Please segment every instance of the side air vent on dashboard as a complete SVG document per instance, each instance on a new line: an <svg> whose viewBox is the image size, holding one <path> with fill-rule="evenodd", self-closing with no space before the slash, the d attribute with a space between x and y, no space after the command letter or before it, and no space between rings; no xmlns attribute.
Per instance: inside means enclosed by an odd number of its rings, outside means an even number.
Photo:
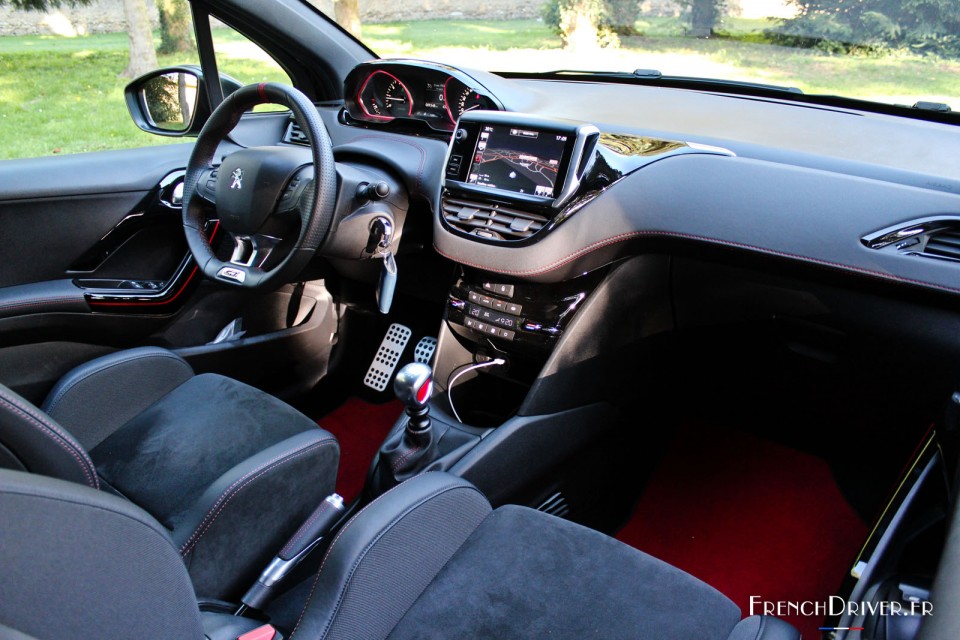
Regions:
<svg viewBox="0 0 960 640"><path fill-rule="evenodd" d="M293 144L308 145L309 143L309 139L300 126L292 118L289 123L285 134L282 141Z"/></svg>
<svg viewBox="0 0 960 640"><path fill-rule="evenodd" d="M950 215L943 215L916 220L911 223L881 230L861 238L861 242L870 249L896 252L902 255L918 256L960 262L960 216Z"/></svg>
<svg viewBox="0 0 960 640"><path fill-rule="evenodd" d="M926 245L922 253L933 256L949 258L960 260L960 228L955 227L953 228L945 228L934 232L929 235Z"/></svg>
<svg viewBox="0 0 960 640"><path fill-rule="evenodd" d="M459 199L447 198L442 202L443 219L452 227L474 236L496 240L516 241L527 239L543 228L549 219L539 214L504 207L494 204L484 204Z"/></svg>

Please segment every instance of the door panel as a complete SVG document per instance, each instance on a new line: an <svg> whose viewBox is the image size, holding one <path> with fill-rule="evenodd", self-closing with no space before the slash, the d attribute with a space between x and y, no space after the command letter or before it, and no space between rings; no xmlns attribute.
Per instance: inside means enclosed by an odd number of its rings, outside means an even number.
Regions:
<svg viewBox="0 0 960 640"><path fill-rule="evenodd" d="M0 287L68 278L76 262L128 216L140 214L147 198L165 176L184 167L192 144L0 162L0 237L5 238L4 252L8 257L0 272ZM123 252L126 266L147 271L157 262L157 255L145 251L142 243L132 251ZM155 237L154 247L180 253L183 247L165 247L171 236ZM169 226L174 229L179 223L179 212L171 211Z"/></svg>
<svg viewBox="0 0 960 640"><path fill-rule="evenodd" d="M140 149L0 162L0 231L5 259L0 267L0 382L34 397L45 390L66 370L96 355L115 349L151 342L150 336L179 320L172 305L147 305L131 314L129 310L91 304L90 287L128 289L142 283L166 283L182 268L188 255L179 210L160 203L160 182L184 168L193 145L185 144ZM198 276L187 282L176 282L178 296L185 303L197 290Z"/></svg>
<svg viewBox="0 0 960 640"><path fill-rule="evenodd" d="M283 288L279 291L261 293L210 282L199 272L186 247L180 210L172 201L172 186L181 178L192 144L37 159L0 162L0 232L5 260L0 265L0 382L38 403L61 376L76 365L110 351L151 343L183 351L199 371L213 371L246 380L275 392L301 391L312 386L325 372L337 330L337 309L323 284ZM221 329L238 317L243 320L244 336L229 342L210 344ZM211 220L207 229L213 245L221 241L217 221ZM231 246L218 247L229 257ZM234 147L228 142L221 151Z"/></svg>
<svg viewBox="0 0 960 640"><path fill-rule="evenodd" d="M0 237L4 238L4 253L9 256L0 272L0 288L10 286L64 278L73 262L132 211L144 199L148 191L78 196L65 194L58 198L49 197L40 199L8 200L0 201ZM0 173L0 185L5 181Z"/></svg>

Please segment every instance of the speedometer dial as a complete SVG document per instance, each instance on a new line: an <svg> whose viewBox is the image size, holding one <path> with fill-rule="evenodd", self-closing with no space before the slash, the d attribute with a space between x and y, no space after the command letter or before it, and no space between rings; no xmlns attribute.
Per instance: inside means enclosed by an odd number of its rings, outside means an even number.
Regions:
<svg viewBox="0 0 960 640"><path fill-rule="evenodd" d="M410 116L413 112L413 99L407 87L396 77L388 72L381 70L377 70L370 74L363 83L357 97L357 102L368 117L384 120L391 120L399 116Z"/></svg>

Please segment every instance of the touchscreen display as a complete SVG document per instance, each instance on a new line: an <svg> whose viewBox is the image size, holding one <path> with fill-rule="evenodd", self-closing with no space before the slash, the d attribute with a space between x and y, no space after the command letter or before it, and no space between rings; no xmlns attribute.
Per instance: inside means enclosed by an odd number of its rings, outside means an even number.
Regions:
<svg viewBox="0 0 960 640"><path fill-rule="evenodd" d="M513 126L484 124L481 128L467 178L468 184L549 198L556 197L562 177L561 167L568 140L568 134L521 128Z"/></svg>

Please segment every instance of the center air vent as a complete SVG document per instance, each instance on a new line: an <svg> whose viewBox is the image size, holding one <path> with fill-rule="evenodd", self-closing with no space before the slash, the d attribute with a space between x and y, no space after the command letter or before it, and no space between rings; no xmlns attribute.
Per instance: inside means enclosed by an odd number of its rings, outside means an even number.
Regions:
<svg viewBox="0 0 960 640"><path fill-rule="evenodd" d="M960 260L960 228L954 227L949 227L934 232L930 234L923 253L929 255Z"/></svg>
<svg viewBox="0 0 960 640"><path fill-rule="evenodd" d="M542 229L548 223L548 218L538 214L507 208L492 204L484 204L451 198L443 200L442 207L444 220L452 227L478 237L503 241L517 241L527 239Z"/></svg>

